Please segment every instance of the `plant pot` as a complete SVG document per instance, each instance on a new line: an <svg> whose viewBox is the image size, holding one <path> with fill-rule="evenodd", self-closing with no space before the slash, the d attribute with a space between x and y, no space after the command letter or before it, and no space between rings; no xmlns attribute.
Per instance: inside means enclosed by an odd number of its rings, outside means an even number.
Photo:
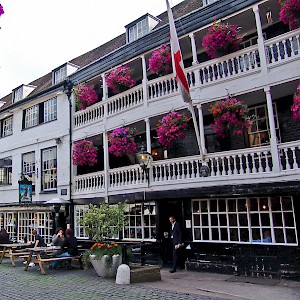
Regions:
<svg viewBox="0 0 300 300"><path fill-rule="evenodd" d="M90 255L90 260L98 276L105 278L112 278L116 276L117 269L122 262L122 255L113 255L112 260L112 262L109 261L107 255L101 256L103 257L98 258L97 259L95 255Z"/></svg>

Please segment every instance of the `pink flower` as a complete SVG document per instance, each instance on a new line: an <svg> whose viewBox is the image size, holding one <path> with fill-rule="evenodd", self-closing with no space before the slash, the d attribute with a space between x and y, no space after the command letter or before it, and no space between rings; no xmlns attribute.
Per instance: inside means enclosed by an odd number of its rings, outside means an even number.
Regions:
<svg viewBox="0 0 300 300"><path fill-rule="evenodd" d="M172 63L170 46L168 45L163 44L160 48L153 52L153 53L149 60L149 67L150 71L154 74L162 75L166 75L172 72Z"/></svg>
<svg viewBox="0 0 300 300"><path fill-rule="evenodd" d="M117 94L126 90L134 86L136 83L131 77L131 71L129 67L125 66L121 66L111 71L109 74L105 79L107 86L112 89L113 93Z"/></svg>
<svg viewBox="0 0 300 300"><path fill-rule="evenodd" d="M219 22L214 22L212 26L208 29L208 33L204 37L202 41L202 45L206 50L207 54L212 58L216 58L239 50L241 40L238 36L238 28L236 25L222 24Z"/></svg>
<svg viewBox="0 0 300 300"><path fill-rule="evenodd" d="M172 111L161 119L157 124L157 129L158 141L162 146L167 147L171 147L174 143L176 141L184 138L185 137L185 133L183 131L188 125L189 118L177 112Z"/></svg>
<svg viewBox="0 0 300 300"><path fill-rule="evenodd" d="M300 18L300 1L298 0L288 0L284 1L280 0L278 1L281 6L279 16L280 14L280 20L285 24L289 24L290 22L291 28L292 30L297 28L299 27L299 23L298 22Z"/></svg>
<svg viewBox="0 0 300 300"><path fill-rule="evenodd" d="M90 86L86 86L82 83L73 88L73 90L76 100L76 105L77 109L83 110L87 107L97 102L98 102L98 97L94 89Z"/></svg>
<svg viewBox="0 0 300 300"><path fill-rule="evenodd" d="M82 166L87 165L92 166L97 163L97 148L94 146L92 141L88 140L83 140L74 143L72 159L73 161L73 165L80 166Z"/></svg>
<svg viewBox="0 0 300 300"><path fill-rule="evenodd" d="M300 121L300 93L299 95L300 89L300 82L297 88L297 92L294 95L293 100L293 104L291 108L292 114L294 119L298 121Z"/></svg>
<svg viewBox="0 0 300 300"><path fill-rule="evenodd" d="M134 140L134 138L136 135L136 129L132 129L128 127L121 127L123 128L118 128L113 130L113 131L108 137L108 151L116 156L121 157L127 154L137 153L137 145Z"/></svg>
<svg viewBox="0 0 300 300"><path fill-rule="evenodd" d="M211 125L215 133L223 138L224 138L231 133L239 135L242 135L244 129L248 129L251 125L250 119L249 119L247 106L240 101L238 101L234 98L228 98L222 101L218 101L210 107L209 111L213 114L214 119L215 123Z"/></svg>
<svg viewBox="0 0 300 300"><path fill-rule="evenodd" d="M2 5L0 3L0 16L4 14L4 10Z"/></svg>

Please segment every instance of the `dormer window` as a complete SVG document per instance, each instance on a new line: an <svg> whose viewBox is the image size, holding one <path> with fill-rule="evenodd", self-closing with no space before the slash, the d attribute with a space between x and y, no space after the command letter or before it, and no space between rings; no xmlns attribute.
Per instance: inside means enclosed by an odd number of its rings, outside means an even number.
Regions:
<svg viewBox="0 0 300 300"><path fill-rule="evenodd" d="M57 68L52 71L52 84L54 85L59 83L65 80L67 77L68 76L75 72L79 67L75 65L70 63L67 63Z"/></svg>
<svg viewBox="0 0 300 300"><path fill-rule="evenodd" d="M23 86L19 87L18 89L14 90L13 95L13 102L16 102L22 99L23 97L22 98L23 94Z"/></svg>
<svg viewBox="0 0 300 300"><path fill-rule="evenodd" d="M134 41L142 37L147 34L158 24L160 20L157 18L149 14L147 14L125 26L126 30L127 42L129 43Z"/></svg>
<svg viewBox="0 0 300 300"><path fill-rule="evenodd" d="M14 103L23 99L27 97L36 87L37 86L29 85L24 85L24 84L20 86L13 90L12 97L13 103Z"/></svg>

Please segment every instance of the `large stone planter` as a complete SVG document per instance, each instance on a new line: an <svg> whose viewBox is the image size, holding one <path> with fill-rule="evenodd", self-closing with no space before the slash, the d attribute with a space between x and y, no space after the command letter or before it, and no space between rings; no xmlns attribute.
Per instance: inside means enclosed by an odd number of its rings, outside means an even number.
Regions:
<svg viewBox="0 0 300 300"><path fill-rule="evenodd" d="M113 255L112 260L113 261L109 263L107 255L105 255L98 259L99 258L96 259L95 255L90 255L90 261L94 268L98 276L105 278L112 278L116 276L117 269L122 262L122 256L120 255Z"/></svg>

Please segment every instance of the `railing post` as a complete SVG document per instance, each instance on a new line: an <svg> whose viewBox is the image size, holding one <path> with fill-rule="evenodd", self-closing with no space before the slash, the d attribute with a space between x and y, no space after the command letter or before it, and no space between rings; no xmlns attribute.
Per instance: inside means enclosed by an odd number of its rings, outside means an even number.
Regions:
<svg viewBox="0 0 300 300"><path fill-rule="evenodd" d="M275 124L274 118L274 114L271 94L270 87L266 87L265 86L264 91L266 95L267 105L268 114L268 118L270 129L270 141L271 151L273 166L273 171L275 172L279 172L280 170L279 156L277 140Z"/></svg>
<svg viewBox="0 0 300 300"><path fill-rule="evenodd" d="M253 11L255 16L256 26L258 38L258 47L260 59L260 62L263 75L264 74L268 73L267 62L266 51L264 43L261 20L260 18L259 9L258 5L254 5L256 6L253 6Z"/></svg>
<svg viewBox="0 0 300 300"><path fill-rule="evenodd" d="M105 129L103 133L103 143L104 161L104 182L105 194L106 198L108 196L109 182L110 182L109 177L109 160L108 143L108 137L106 129Z"/></svg>

